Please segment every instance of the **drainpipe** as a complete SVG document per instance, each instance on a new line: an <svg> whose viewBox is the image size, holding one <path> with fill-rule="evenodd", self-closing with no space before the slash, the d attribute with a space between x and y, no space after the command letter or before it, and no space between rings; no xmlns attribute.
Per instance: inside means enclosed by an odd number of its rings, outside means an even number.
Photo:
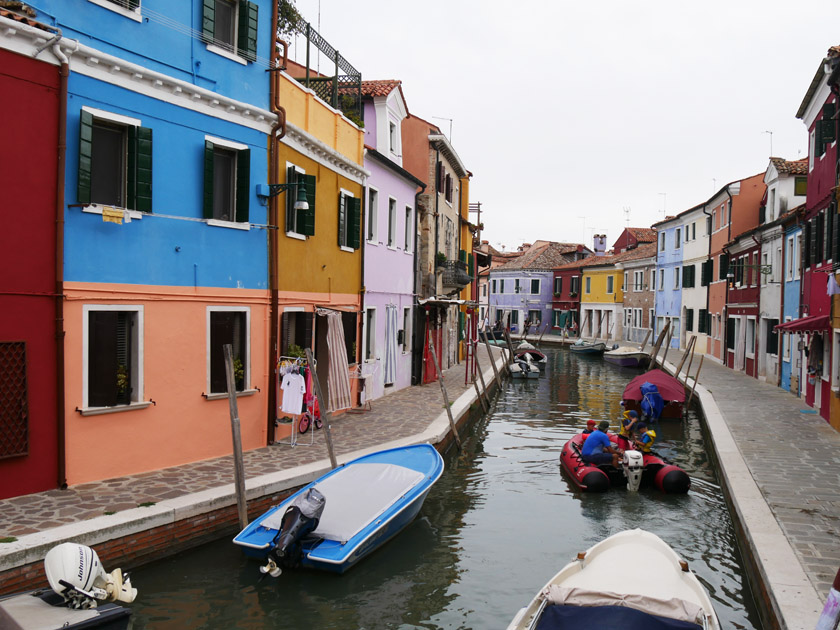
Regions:
<svg viewBox="0 0 840 630"><path fill-rule="evenodd" d="M279 195L269 196L268 239L268 254L270 301L269 362L269 380L267 424L267 444L274 444L274 421L276 417L276 403L275 371L279 356L278 339L279 315L279 293L277 263L278 265ZM286 134L286 113L280 102L279 91L280 67L286 67L288 44L276 36L276 27L278 16L278 3L274 2L272 10L272 22L275 32L271 42L271 61L269 69L270 105L271 111L277 115L277 121L272 125L269 141L269 184L277 184L279 177L279 153L280 141ZM278 45L283 47L282 66L278 65L279 58ZM293 194L287 190L286 195Z"/></svg>

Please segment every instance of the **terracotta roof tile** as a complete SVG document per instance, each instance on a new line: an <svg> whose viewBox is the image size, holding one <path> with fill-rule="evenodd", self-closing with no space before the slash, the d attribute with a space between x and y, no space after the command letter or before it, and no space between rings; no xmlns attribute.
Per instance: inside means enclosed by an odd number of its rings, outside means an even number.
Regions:
<svg viewBox="0 0 840 630"><path fill-rule="evenodd" d="M371 80L369 81L362 81L361 86L362 96L377 97L387 96L392 91L401 85L401 80Z"/></svg>
<svg viewBox="0 0 840 630"><path fill-rule="evenodd" d="M656 256L656 243L646 243L636 248L615 255L595 256L590 256L582 260L555 267L555 269L572 269L582 267L608 265Z"/></svg>
<svg viewBox="0 0 840 630"><path fill-rule="evenodd" d="M656 230L649 228L626 228L636 239L638 243L651 243L656 242L657 239Z"/></svg>
<svg viewBox="0 0 840 630"><path fill-rule="evenodd" d="M552 269L567 262L567 257L577 252L583 246L576 243L567 243L549 242L549 243L533 246L516 259L496 269L502 271L521 269Z"/></svg>
<svg viewBox="0 0 840 630"><path fill-rule="evenodd" d="M808 158L804 158L794 161L790 161L780 158L771 157L770 160L778 172L782 174L807 175L808 171Z"/></svg>

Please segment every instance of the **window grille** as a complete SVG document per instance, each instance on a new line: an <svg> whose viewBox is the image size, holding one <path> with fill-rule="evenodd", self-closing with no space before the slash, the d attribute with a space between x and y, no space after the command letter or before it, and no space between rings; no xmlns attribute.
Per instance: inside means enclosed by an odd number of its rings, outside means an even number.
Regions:
<svg viewBox="0 0 840 630"><path fill-rule="evenodd" d="M0 342L0 459L28 455L28 404L26 370L26 342Z"/></svg>

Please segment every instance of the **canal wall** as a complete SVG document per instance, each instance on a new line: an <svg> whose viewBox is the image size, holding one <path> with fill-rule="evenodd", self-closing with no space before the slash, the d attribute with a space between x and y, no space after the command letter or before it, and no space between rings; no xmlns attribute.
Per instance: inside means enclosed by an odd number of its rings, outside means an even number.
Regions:
<svg viewBox="0 0 840 630"><path fill-rule="evenodd" d="M42 560L51 548L63 542L74 542L95 548L105 568L134 568L236 533L240 530L234 484L220 486L101 516L57 526L45 526L39 531L0 545L0 595L23 591L46 586ZM330 470L330 460L322 458L316 461L249 478L245 482L249 521ZM426 403L423 410L429 420L424 430L387 441L377 441L376 435L371 435L367 447L336 455L339 462L346 462L371 452L414 444L429 443L442 453L451 448L455 441L446 409L434 415L435 404ZM484 413L474 387L470 384L451 400L450 409L459 434L466 432L472 422ZM483 356L480 362L489 401L500 388L488 357ZM399 392L373 402L389 406L396 414L416 412L417 405L401 407ZM441 395L438 382L423 386L426 397L433 400ZM501 375L505 366L504 358L496 351L495 363ZM173 469L167 483L174 485L178 483L177 471ZM52 491L57 501L61 501L62 492L71 500L72 495L65 491ZM66 510L74 509L68 500ZM463 367L458 372L463 380ZM284 448L276 445L267 449Z"/></svg>

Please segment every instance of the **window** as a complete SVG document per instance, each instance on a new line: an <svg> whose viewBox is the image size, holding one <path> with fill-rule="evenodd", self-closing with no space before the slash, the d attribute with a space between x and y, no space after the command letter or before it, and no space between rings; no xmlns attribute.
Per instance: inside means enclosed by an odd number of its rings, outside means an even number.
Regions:
<svg viewBox="0 0 840 630"><path fill-rule="evenodd" d="M139 22L143 20L140 13L140 0L88 0L93 3Z"/></svg>
<svg viewBox="0 0 840 630"><path fill-rule="evenodd" d="M719 259L719 280L726 280L729 270L729 254L720 254Z"/></svg>
<svg viewBox="0 0 840 630"><path fill-rule="evenodd" d="M361 217L360 200L354 197L347 191L341 189L338 202L338 243L341 248L357 250L360 246L360 225Z"/></svg>
<svg viewBox="0 0 840 630"><path fill-rule="evenodd" d="M532 325L538 325L541 321L541 310L528 310L528 323Z"/></svg>
<svg viewBox="0 0 840 630"><path fill-rule="evenodd" d="M520 311L514 310L510 312L510 323L513 324L518 324L519 316L519 312Z"/></svg>
<svg viewBox="0 0 840 630"><path fill-rule="evenodd" d="M676 228L675 233L675 249L680 249L681 245L681 228Z"/></svg>
<svg viewBox="0 0 840 630"><path fill-rule="evenodd" d="M664 251L665 249L665 233L660 231L659 236L659 251Z"/></svg>
<svg viewBox="0 0 840 630"><path fill-rule="evenodd" d="M562 294L562 290L563 280L562 275L554 278L554 293L557 297Z"/></svg>
<svg viewBox="0 0 840 630"><path fill-rule="evenodd" d="M794 257L793 262L795 266L794 269L794 279L800 279L800 274L801 262L800 260L802 256L802 234L800 231L796 236Z"/></svg>
<svg viewBox="0 0 840 630"><path fill-rule="evenodd" d="M623 277L623 283L622 288L621 286L622 291L629 291L628 281L629 279L629 272L624 272Z"/></svg>
<svg viewBox="0 0 840 630"><path fill-rule="evenodd" d="M376 308L374 307L365 308L365 342L364 359L367 361L373 361L375 357Z"/></svg>
<svg viewBox="0 0 840 630"><path fill-rule="evenodd" d="M643 290L644 280L644 271L634 271L634 283L633 288L634 292L639 292Z"/></svg>
<svg viewBox="0 0 840 630"><path fill-rule="evenodd" d="M403 248L405 252L411 252L413 248L414 220L413 222L413 208L407 205L405 208L404 243L404 247Z"/></svg>
<svg viewBox="0 0 840 630"><path fill-rule="evenodd" d="M204 164L204 186L203 213L205 219L242 223L249 222L250 181L250 151L246 145L212 137L205 137Z"/></svg>
<svg viewBox="0 0 840 630"><path fill-rule="evenodd" d="M783 360L790 363L791 353L791 347L792 335L785 333L782 338L783 340ZM791 321L791 317L786 315L785 319L785 323Z"/></svg>
<svg viewBox="0 0 840 630"><path fill-rule="evenodd" d="M707 309L699 309L698 316L698 333L704 333L708 334L709 332L707 324Z"/></svg>
<svg viewBox="0 0 840 630"><path fill-rule="evenodd" d="M12 341L10 342L0 342L0 374L2 378L3 403L0 407L0 425L3 429L3 438L0 442L0 459L29 455L29 416L26 373L27 373L26 341Z"/></svg>
<svg viewBox="0 0 840 630"><path fill-rule="evenodd" d="M520 278L519 280L518 278L514 280L514 293L518 294L519 293L521 292L520 287Z"/></svg>
<svg viewBox="0 0 840 630"><path fill-rule="evenodd" d="M102 204L148 212L152 211L152 129L142 127L139 120L83 106L80 115L80 135L77 201L82 204Z"/></svg>
<svg viewBox="0 0 840 630"><path fill-rule="evenodd" d="M761 286L767 286L768 274L763 273L763 269L770 264L768 252L762 252L762 267L756 270L761 276Z"/></svg>
<svg viewBox="0 0 840 630"><path fill-rule="evenodd" d="M832 362L831 377L831 386L832 390L836 391L840 390L840 363L836 360ZM832 335L833 356L836 357L840 356L840 334L835 330Z"/></svg>
<svg viewBox="0 0 840 630"><path fill-rule="evenodd" d="M83 407L106 407L123 406L142 401L143 391L143 306L111 306L87 305L83 307L84 327L84 363L86 367L84 375Z"/></svg>
<svg viewBox="0 0 840 630"><path fill-rule="evenodd" d="M376 244L377 234L378 202L378 191L369 187L368 194L367 223L367 240L372 243Z"/></svg>
<svg viewBox="0 0 840 630"><path fill-rule="evenodd" d="M224 352L224 345L228 344L232 345L232 351L235 391L244 391L250 379L249 370L249 309L245 307L208 307L208 369L209 393L228 393Z"/></svg>
<svg viewBox="0 0 840 630"><path fill-rule="evenodd" d="M496 279L494 279L490 282L492 282L491 293L496 294L497 292L497 283Z"/></svg>
<svg viewBox="0 0 840 630"><path fill-rule="evenodd" d="M765 320L766 332L765 336L766 340L766 350L767 354L774 355L778 355L778 343L779 333L774 329L779 323L779 319L767 319Z"/></svg>
<svg viewBox="0 0 840 630"><path fill-rule="evenodd" d="M402 331L403 335L402 344L402 352L406 353L410 352L411 346L411 311L412 311L411 307L403 307L403 327Z"/></svg>
<svg viewBox="0 0 840 630"><path fill-rule="evenodd" d="M678 289L680 288L680 284L681 268L679 267L674 267L674 289Z"/></svg>
<svg viewBox="0 0 840 630"><path fill-rule="evenodd" d="M696 222L693 222L691 226L692 236L692 240L696 240Z"/></svg>
<svg viewBox="0 0 840 630"><path fill-rule="evenodd" d="M685 328L686 332L693 332L694 318L694 309L686 309Z"/></svg>
<svg viewBox="0 0 840 630"><path fill-rule="evenodd" d="M296 234L304 236L314 236L315 230L316 178L312 175L308 175L301 169L293 165L287 165L286 184L298 184L289 188L285 193L286 211L286 234ZM295 204L297 197L297 186L304 186L309 207L305 210L295 209Z"/></svg>
<svg viewBox="0 0 840 630"><path fill-rule="evenodd" d="M586 294L590 294L591 290L591 277L586 277L585 280L585 292Z"/></svg>
<svg viewBox="0 0 840 630"><path fill-rule="evenodd" d="M446 216L445 233L445 255L448 260L454 260L454 252L455 230L453 220Z"/></svg>
<svg viewBox="0 0 840 630"><path fill-rule="evenodd" d="M682 284L683 288L691 288L695 287L696 273L696 268L694 264L683 266L682 277Z"/></svg>
<svg viewBox="0 0 840 630"><path fill-rule="evenodd" d="M614 276L610 275L608 275L606 279L606 294L610 294L614 293Z"/></svg>
<svg viewBox="0 0 840 630"><path fill-rule="evenodd" d="M664 288L665 281L664 280L664 269L660 269L659 272L659 279L658 290L662 291Z"/></svg>
<svg viewBox="0 0 840 630"><path fill-rule="evenodd" d="M389 150L393 153L397 154L397 127L395 123L389 120Z"/></svg>
<svg viewBox="0 0 840 630"><path fill-rule="evenodd" d="M531 279L531 283L530 290L531 294L539 294L540 292L540 283L541 285L540 279Z"/></svg>
<svg viewBox="0 0 840 630"><path fill-rule="evenodd" d="M655 290L656 288L656 270L652 269L651 268L650 275L650 283L649 287L651 291Z"/></svg>
<svg viewBox="0 0 840 630"><path fill-rule="evenodd" d="M388 247L395 247L396 239L396 213L397 203L395 199L389 197L388 227L388 238L387 243Z"/></svg>
<svg viewBox="0 0 840 630"><path fill-rule="evenodd" d="M794 190L794 195L799 196L807 196L807 176L799 176L795 177Z"/></svg>
<svg viewBox="0 0 840 630"><path fill-rule="evenodd" d="M444 188L446 201L451 204L453 200L453 181L451 176L448 172L445 176L445 186Z"/></svg>
<svg viewBox="0 0 840 630"><path fill-rule="evenodd" d="M487 284L483 284L481 288L482 290L481 294L483 298L484 297L487 297Z"/></svg>
<svg viewBox="0 0 840 630"><path fill-rule="evenodd" d="M579 292L580 276L573 276L571 279L570 294L575 294L576 296Z"/></svg>
<svg viewBox="0 0 840 630"><path fill-rule="evenodd" d="M499 293L504 294L505 292L505 288L504 286L505 282L505 281L502 277L499 282Z"/></svg>
<svg viewBox="0 0 840 630"><path fill-rule="evenodd" d="M258 7L256 3L245 0L203 0L202 31L203 39L214 52L227 53L235 57L240 57L250 61L256 61L258 25Z"/></svg>
<svg viewBox="0 0 840 630"><path fill-rule="evenodd" d="M746 352L748 356L754 356L755 352L755 328L756 322L754 318L748 318L746 321Z"/></svg>

